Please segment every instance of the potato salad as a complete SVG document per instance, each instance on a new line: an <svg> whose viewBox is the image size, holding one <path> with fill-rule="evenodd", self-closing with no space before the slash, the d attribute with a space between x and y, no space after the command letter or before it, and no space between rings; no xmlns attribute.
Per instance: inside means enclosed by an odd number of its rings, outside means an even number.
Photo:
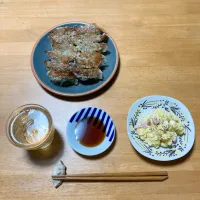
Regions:
<svg viewBox="0 0 200 200"><path fill-rule="evenodd" d="M184 134L184 127L177 116L172 112L166 112L165 110L161 109L155 109L154 111L146 116L140 121L139 121L135 127L135 129L141 139L150 146L152 146L156 148L163 147L171 147L174 142L174 145L177 141L177 136L180 136Z"/></svg>

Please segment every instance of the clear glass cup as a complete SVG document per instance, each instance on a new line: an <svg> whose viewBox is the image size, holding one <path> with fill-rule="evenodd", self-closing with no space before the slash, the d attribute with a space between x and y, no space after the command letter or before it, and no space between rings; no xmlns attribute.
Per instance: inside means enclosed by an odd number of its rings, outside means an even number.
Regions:
<svg viewBox="0 0 200 200"><path fill-rule="evenodd" d="M20 107L13 111L9 117L7 121L6 128L6 133L8 138L11 143L17 147L22 148L29 150L43 149L50 145L53 140L54 136L54 129L51 115L47 109L39 105L35 104L28 104Z"/></svg>

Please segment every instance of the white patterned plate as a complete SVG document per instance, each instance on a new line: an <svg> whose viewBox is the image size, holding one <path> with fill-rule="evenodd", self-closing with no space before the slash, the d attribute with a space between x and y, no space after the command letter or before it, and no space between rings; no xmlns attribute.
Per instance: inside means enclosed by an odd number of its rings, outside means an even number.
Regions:
<svg viewBox="0 0 200 200"><path fill-rule="evenodd" d="M67 126L67 135L68 141L71 147L77 152L83 155L90 156L98 155L99 154L103 152L109 148L113 142L115 137L115 126L111 117L104 111L100 109L93 107L87 107L89 108L84 108L75 113L70 119ZM84 119L87 119L89 124L91 119L94 117L99 120L95 122L92 124L98 127L98 129L105 133L105 137L103 141L97 146L93 147L89 147L83 146L80 142L76 140L75 135L75 130L78 123Z"/></svg>
<svg viewBox="0 0 200 200"><path fill-rule="evenodd" d="M154 160L163 161L168 161L177 159L182 157L186 155L191 149L194 143L195 137L195 129L193 120L191 115L188 109L179 101L173 98L165 96L148 96L143 98L142 98L133 103L133 104L129 111L127 121L127 128L129 139L133 146L138 152L144 156ZM178 136L178 142L171 147L173 148L165 148L161 147L157 149L150 146L140 139L133 127L137 124L137 122L149 113L150 113L157 108L165 109L167 112L172 111L175 115L179 117L184 126L185 135L181 136Z"/></svg>

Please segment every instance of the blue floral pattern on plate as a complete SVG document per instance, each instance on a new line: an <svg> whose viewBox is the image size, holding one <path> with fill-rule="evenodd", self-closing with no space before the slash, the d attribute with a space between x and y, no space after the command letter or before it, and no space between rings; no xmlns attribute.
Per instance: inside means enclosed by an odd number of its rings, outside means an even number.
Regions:
<svg viewBox="0 0 200 200"><path fill-rule="evenodd" d="M129 112L127 122L127 129L129 138L134 148L140 153L144 156L155 160L164 161L168 161L177 159L182 157L188 153L192 147L194 143L195 137L195 129L193 120L191 115L188 109L179 101L173 98L164 96L148 96L143 98L142 98L135 102L132 106ZM157 108L163 109L167 112L172 112L179 118L181 122L184 126L184 136L178 136L178 140L177 143L172 145L172 148L163 148L161 147L157 149L150 146L142 140L141 140L139 136L135 130L134 127L140 119Z"/></svg>

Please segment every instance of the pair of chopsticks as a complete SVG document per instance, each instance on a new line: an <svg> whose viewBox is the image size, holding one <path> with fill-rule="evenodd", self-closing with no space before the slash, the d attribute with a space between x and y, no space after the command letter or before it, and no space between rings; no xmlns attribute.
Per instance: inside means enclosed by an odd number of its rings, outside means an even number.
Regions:
<svg viewBox="0 0 200 200"><path fill-rule="evenodd" d="M71 182L130 182L149 181L163 181L167 179L168 177L168 173L165 171L159 171L155 172L142 172L114 173L94 174L85 174L79 175L81 174L73 175L68 175L56 176L52 176L52 179L57 180L59 180Z"/></svg>

